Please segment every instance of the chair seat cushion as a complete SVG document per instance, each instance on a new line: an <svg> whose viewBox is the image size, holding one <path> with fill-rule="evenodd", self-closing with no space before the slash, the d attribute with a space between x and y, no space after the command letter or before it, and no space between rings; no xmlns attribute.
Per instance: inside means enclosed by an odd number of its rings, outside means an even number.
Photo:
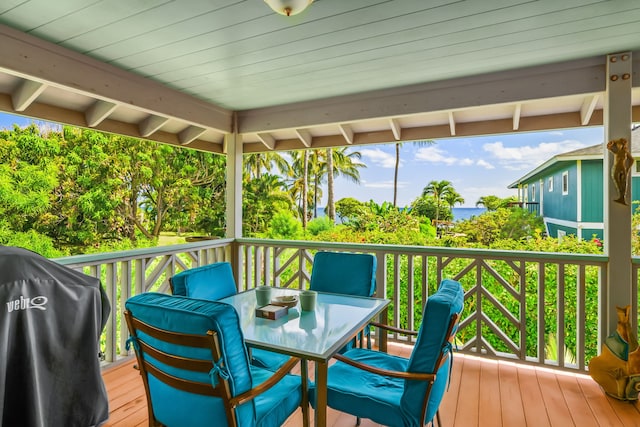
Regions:
<svg viewBox="0 0 640 427"><path fill-rule="evenodd" d="M403 417L400 406L400 402L404 388L404 380L380 376L351 366L342 362L338 361L328 368L328 406L337 410L361 417L371 419L377 423L389 426L403 426ZM398 371L407 371L408 360L400 357L366 349L352 349L343 355L348 358L364 364L384 369ZM315 383L310 390L310 401L315 403Z"/></svg>
<svg viewBox="0 0 640 427"><path fill-rule="evenodd" d="M272 371L276 371L278 369L288 361L290 357L286 355L266 350L253 348L255 349L251 349L251 361L252 365Z"/></svg>
<svg viewBox="0 0 640 427"><path fill-rule="evenodd" d="M278 427L282 425L292 413L296 411L300 404L302 393L301 380L299 376L287 375L274 386L264 393L255 398L256 422L256 427ZM251 372L254 388L265 381L273 375L273 372L256 366L251 366Z"/></svg>

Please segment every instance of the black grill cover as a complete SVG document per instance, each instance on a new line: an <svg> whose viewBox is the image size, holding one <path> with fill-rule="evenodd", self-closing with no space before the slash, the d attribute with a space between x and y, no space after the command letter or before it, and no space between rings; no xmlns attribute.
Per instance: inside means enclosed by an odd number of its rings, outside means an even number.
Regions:
<svg viewBox="0 0 640 427"><path fill-rule="evenodd" d="M75 271L25 249L0 246L0 418L3 427L23 426L82 427L100 425L108 419L108 400L101 374L98 355L100 335L110 312L110 306L99 280Z"/></svg>

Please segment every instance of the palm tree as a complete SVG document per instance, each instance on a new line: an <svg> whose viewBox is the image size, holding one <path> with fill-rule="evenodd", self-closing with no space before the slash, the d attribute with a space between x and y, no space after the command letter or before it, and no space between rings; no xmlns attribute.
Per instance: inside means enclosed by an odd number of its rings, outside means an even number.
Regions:
<svg viewBox="0 0 640 427"><path fill-rule="evenodd" d="M494 195L489 195L487 196L481 196L476 203L476 207L483 206L489 211L494 211L501 207L503 203L502 199Z"/></svg>
<svg viewBox="0 0 640 427"><path fill-rule="evenodd" d="M395 145L395 156L396 154L395 160L394 179L393 206L397 208L397 195L398 179L400 156L400 149L403 144L402 142L397 142ZM431 140L421 140L419 141L412 141L411 143L416 145L420 147L420 146L424 146L436 143Z"/></svg>
<svg viewBox="0 0 640 427"><path fill-rule="evenodd" d="M303 229L307 227L309 206L314 201L314 192L309 190L309 164L310 150L296 151L291 152L292 161L288 174L291 179L289 187L293 199L299 200L298 207L302 219Z"/></svg>
<svg viewBox="0 0 640 427"><path fill-rule="evenodd" d="M438 222L439 218L439 213L441 205L443 200L446 200L447 195L455 191L450 181L445 180L437 181L432 181L423 189L422 196L432 196L436 203L436 216L435 221Z"/></svg>
<svg viewBox="0 0 640 427"><path fill-rule="evenodd" d="M327 203L327 215L333 222L336 216L335 210L334 183L334 177L341 176L345 177L355 183L359 183L360 175L358 169L367 166L359 161L353 161L361 159L361 154L358 150L347 154L348 147L342 147L344 148L327 149L325 154L326 158L328 202Z"/></svg>
<svg viewBox="0 0 640 427"><path fill-rule="evenodd" d="M244 157L245 170L248 172L250 177L254 178L258 178L262 175L262 171L271 172L274 166L283 174L287 174L290 166L286 159L278 153L274 152L267 152L265 153L256 153L246 154Z"/></svg>
<svg viewBox="0 0 640 427"><path fill-rule="evenodd" d="M466 201L462 197L457 191L453 190L450 191L450 192L446 194L443 198L450 208L453 209L454 205L460 203L458 204L462 204Z"/></svg>

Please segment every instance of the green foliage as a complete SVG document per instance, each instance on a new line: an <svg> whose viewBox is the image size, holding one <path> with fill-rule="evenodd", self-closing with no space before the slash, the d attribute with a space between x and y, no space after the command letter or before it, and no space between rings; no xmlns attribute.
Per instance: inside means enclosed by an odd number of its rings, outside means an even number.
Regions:
<svg viewBox="0 0 640 427"><path fill-rule="evenodd" d="M320 217L312 220L308 223L307 228L307 232L315 236L322 232L332 229L336 225L327 217Z"/></svg>
<svg viewBox="0 0 640 427"><path fill-rule="evenodd" d="M296 239L302 234L302 224L288 211L280 211L271 218L269 225L268 237L275 239Z"/></svg>
<svg viewBox="0 0 640 427"><path fill-rule="evenodd" d="M46 236L39 233L34 230L30 230L22 232L16 232L12 230L7 226L5 221L0 221L0 245L5 246L14 246L28 249L48 258L61 257L69 254L55 248L53 240Z"/></svg>
<svg viewBox="0 0 640 427"><path fill-rule="evenodd" d="M485 207L489 211L494 211L500 208L505 208L517 202L517 197L513 196L506 198L501 198L497 196L493 195L489 195L480 197L476 203L476 206L481 206Z"/></svg>
<svg viewBox="0 0 640 427"><path fill-rule="evenodd" d="M55 247L62 248L71 253L86 253L91 248L118 246L118 242L127 240L134 242L142 236L154 241L165 227L181 229L224 228L224 199L225 161L223 157L90 130L65 127L60 131L44 131L33 125L23 129L16 126L13 130L0 131L0 215L6 222L6 227L16 233L33 230L50 239Z"/></svg>
<svg viewBox="0 0 640 427"><path fill-rule="evenodd" d="M440 220L449 221L453 220L453 216L451 208L447 206L440 206L439 211L438 209L436 201L433 197L425 196L420 196L411 203L410 211L413 216L423 217L432 220L436 219L436 214L437 212Z"/></svg>
<svg viewBox="0 0 640 427"><path fill-rule="evenodd" d="M487 247L491 246L497 241L507 239L519 240L531 236L539 235L543 229L542 219L524 209L518 208L499 208L494 211L489 211L479 216L471 218L467 220L456 223L453 230L456 233L464 234L469 242L475 242Z"/></svg>
<svg viewBox="0 0 640 427"><path fill-rule="evenodd" d="M291 210L293 203L289 194L286 190L286 184L281 178L275 175L268 174L264 174L259 177L249 180L245 180L243 190L243 231L245 235L254 236L265 232L269 233L268 228L270 222L276 213L280 211Z"/></svg>
<svg viewBox="0 0 640 427"><path fill-rule="evenodd" d="M357 218L364 213L365 209L365 204L353 198L344 198L336 201L336 214L340 219L342 223L347 223Z"/></svg>

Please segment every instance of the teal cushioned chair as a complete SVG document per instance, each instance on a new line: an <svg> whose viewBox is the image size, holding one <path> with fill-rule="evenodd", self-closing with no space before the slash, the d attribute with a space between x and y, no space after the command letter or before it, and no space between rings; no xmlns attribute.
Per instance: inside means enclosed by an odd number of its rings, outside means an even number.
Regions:
<svg viewBox="0 0 640 427"><path fill-rule="evenodd" d="M169 281L172 292L175 295L188 296L192 298L211 300L218 300L235 294L237 290L230 263L226 262L219 262L185 270L171 277Z"/></svg>
<svg viewBox="0 0 640 427"><path fill-rule="evenodd" d="M187 297L214 301L233 295L237 293L237 288L230 263L226 262L218 262L182 271L169 279L172 294L176 295L187 296ZM273 370L279 369L289 358L285 355L260 349L251 349L251 356L252 364L258 366Z"/></svg>
<svg viewBox="0 0 640 427"><path fill-rule="evenodd" d="M376 257L370 254L365 254L345 252L326 252L322 251L315 254L310 281L310 289L316 291L370 297L375 294L376 286L376 272L377 262ZM369 338L370 330L368 326L364 329L364 335L367 339L367 347L372 348ZM353 347L353 342L344 347L341 352L347 351Z"/></svg>
<svg viewBox="0 0 640 427"><path fill-rule="evenodd" d="M308 414L305 391L307 378L287 374L299 359L293 358L275 373L265 369L250 365L237 314L233 307L223 303L155 293L146 293L129 298L125 304L125 315L130 333L128 344L132 343L138 360L138 365L146 390L150 425L163 425L168 427L225 425L247 427L251 426L274 427L282 425L292 413L302 406L304 420L308 425Z"/></svg>
<svg viewBox="0 0 640 427"><path fill-rule="evenodd" d="M459 282L447 279L442 281L438 291L427 299L422 322L413 351L409 359L366 349L352 349L344 354L334 356L339 360L328 369L328 407L354 415L359 418L368 418L382 425L396 427L418 427L437 419L440 426L438 409L448 383L452 360L452 346L464 300L464 292ZM315 385L311 385L310 402L315 402ZM386 326L386 329L407 333L399 329Z"/></svg>

